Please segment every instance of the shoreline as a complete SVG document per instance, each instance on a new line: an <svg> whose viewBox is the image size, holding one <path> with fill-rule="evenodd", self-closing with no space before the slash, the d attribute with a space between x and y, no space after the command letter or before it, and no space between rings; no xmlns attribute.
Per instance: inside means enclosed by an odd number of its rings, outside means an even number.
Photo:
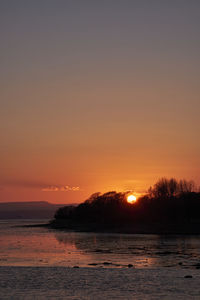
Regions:
<svg viewBox="0 0 200 300"><path fill-rule="evenodd" d="M96 224L91 226L84 224L76 224L68 226L65 224L58 222L54 222L50 221L49 223L43 224L29 224L17 226L16 227L32 228L36 227L40 227L52 229L60 231L73 232L101 233L126 234L144 234L167 235L200 235L200 229L199 224L192 224L188 225L180 226L180 224L171 224L167 226L162 224L158 226L158 224L154 224L136 225L134 228L134 225L127 225L120 228L113 226L108 227L104 226L100 226Z"/></svg>

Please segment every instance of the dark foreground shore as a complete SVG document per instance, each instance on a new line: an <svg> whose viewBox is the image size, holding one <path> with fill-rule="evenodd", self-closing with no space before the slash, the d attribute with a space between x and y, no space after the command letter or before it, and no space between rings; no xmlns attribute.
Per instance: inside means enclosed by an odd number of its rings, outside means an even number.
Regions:
<svg viewBox="0 0 200 300"><path fill-rule="evenodd" d="M5 300L10 299L66 299L70 300L75 299L83 300L96 299L96 300L103 299L144 299L142 300L151 299L199 299L200 289L199 285L200 277L200 270L173 270L165 268L148 269L123 269L85 268L51 267L0 267L0 298Z"/></svg>

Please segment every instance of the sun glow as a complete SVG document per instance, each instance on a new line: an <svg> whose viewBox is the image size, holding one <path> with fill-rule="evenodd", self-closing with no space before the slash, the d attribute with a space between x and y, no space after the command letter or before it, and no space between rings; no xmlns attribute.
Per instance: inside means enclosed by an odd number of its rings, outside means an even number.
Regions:
<svg viewBox="0 0 200 300"><path fill-rule="evenodd" d="M133 195L129 195L127 198L127 202L131 204L135 203L137 200L137 198Z"/></svg>

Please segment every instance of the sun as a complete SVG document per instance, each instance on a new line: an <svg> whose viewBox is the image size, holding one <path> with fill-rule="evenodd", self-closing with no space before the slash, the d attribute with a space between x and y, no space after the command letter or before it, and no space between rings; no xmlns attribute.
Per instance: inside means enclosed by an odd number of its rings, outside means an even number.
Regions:
<svg viewBox="0 0 200 300"><path fill-rule="evenodd" d="M133 195L129 195L127 198L127 202L131 204L135 203L137 200L137 198Z"/></svg>

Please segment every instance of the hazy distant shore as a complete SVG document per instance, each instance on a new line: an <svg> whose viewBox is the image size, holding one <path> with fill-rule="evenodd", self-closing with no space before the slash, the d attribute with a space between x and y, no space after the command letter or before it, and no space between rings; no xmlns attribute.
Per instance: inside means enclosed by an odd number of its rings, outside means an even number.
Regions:
<svg viewBox="0 0 200 300"><path fill-rule="evenodd" d="M64 204L54 204L44 201L31 201L27 202L1 202L0 205L0 220L13 219L28 219L32 220L37 219L52 219L57 209L64 206Z"/></svg>

